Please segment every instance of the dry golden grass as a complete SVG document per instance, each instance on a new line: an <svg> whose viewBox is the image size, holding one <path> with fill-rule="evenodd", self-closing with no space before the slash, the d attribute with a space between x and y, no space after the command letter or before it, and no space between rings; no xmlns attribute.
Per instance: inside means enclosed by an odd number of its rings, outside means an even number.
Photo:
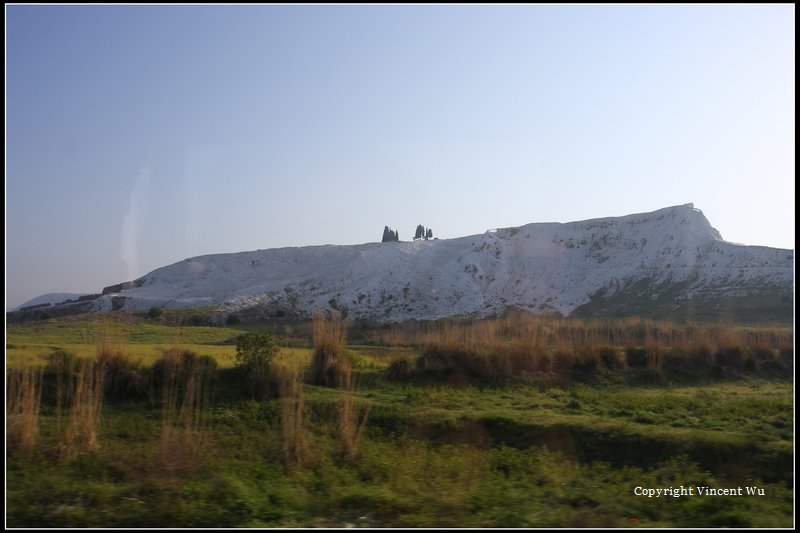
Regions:
<svg viewBox="0 0 800 533"><path fill-rule="evenodd" d="M669 358L672 368L704 368L717 372L722 367L744 370L757 368L755 357L768 361L774 353L792 354L793 332L791 328L778 326L746 327L727 324L699 324L637 318L615 319L567 319L550 316L539 316L518 312L501 317L482 320L449 319L432 322L409 322L371 332L373 341L379 344L414 346L424 351L417 362L419 368L436 370L454 368L473 376L489 379L497 379L548 375L586 377L607 371L628 368L644 369L655 378L662 378L665 358ZM625 358L620 352L625 347Z"/></svg>
<svg viewBox="0 0 800 533"><path fill-rule="evenodd" d="M344 376L343 389L338 408L339 420L338 419L339 433L339 438L343 455L349 461L354 461L358 455L359 444L366 424L369 413L369 408L363 411L354 403L355 387L354 380L349 369Z"/></svg>
<svg viewBox="0 0 800 533"><path fill-rule="evenodd" d="M7 372L7 399L6 403L7 419L7 446L11 449L20 449L25 456L31 456L38 437L38 427L42 390L42 367L28 367L20 370L14 370Z"/></svg>
<svg viewBox="0 0 800 533"><path fill-rule="evenodd" d="M479 320L466 320L446 319L433 322L408 322L372 332L372 341L378 344L415 346L420 347L432 344L446 347L453 346L472 349L514 341L530 346L541 346L551 349L575 349L585 345L632 346L656 345L661 348L688 347L704 343L714 350L720 345L759 345L774 348L793 343L793 332L791 328L781 327L762 327L756 328L733 326L726 324L707 324L679 323L666 320L655 320L635 317L620 319L580 319L533 315L517 311L502 317Z"/></svg>
<svg viewBox="0 0 800 533"><path fill-rule="evenodd" d="M66 397L70 402L69 416L65 430L59 443L59 456L61 460L67 460L75 457L80 451L96 449L99 445L98 438L98 427L100 423L103 398L105 371L103 366L92 361L80 360L77 371L74 375L65 375Z"/></svg>
<svg viewBox="0 0 800 533"><path fill-rule="evenodd" d="M157 366L157 372L161 382L162 426L161 436L157 452L157 461L163 472L169 476L177 476L198 469L201 463L201 452L204 441L209 416L213 383L217 364L209 357L201 357L190 351L182 350L178 346L164 351L163 356Z"/></svg>
<svg viewBox="0 0 800 533"><path fill-rule="evenodd" d="M341 314L335 311L329 311L327 317L320 309L314 313L313 322L313 334L314 354L312 358L309 374L309 379L312 384L327 386L341 386L346 375L348 376L352 369L352 363L345 353L345 343L347 331L347 323L342 319Z"/></svg>
<svg viewBox="0 0 800 533"><path fill-rule="evenodd" d="M306 425L304 390L304 385L300 375L300 371L298 365L291 365L277 369L281 400L280 398L283 442L283 462L288 466L306 467L311 463L311 455L308 443L309 434Z"/></svg>

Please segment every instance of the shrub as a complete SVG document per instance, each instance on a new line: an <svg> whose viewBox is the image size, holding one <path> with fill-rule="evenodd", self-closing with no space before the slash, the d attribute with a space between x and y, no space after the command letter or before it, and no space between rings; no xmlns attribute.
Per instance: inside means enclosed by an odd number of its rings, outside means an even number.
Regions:
<svg viewBox="0 0 800 533"><path fill-rule="evenodd" d="M187 382L193 389L200 383L209 392L215 378L218 364L214 358L207 355L201 356L192 351L175 348L162 350L162 357L153 364L150 381L151 399L160 403L180 403L181 399L187 392Z"/></svg>
<svg viewBox="0 0 800 533"><path fill-rule="evenodd" d="M683 347L674 347L664 353L664 369L670 372L676 371L685 373L691 370L690 365L689 354Z"/></svg>
<svg viewBox="0 0 800 533"><path fill-rule="evenodd" d="M760 362L767 361L775 359L775 352L770 347L764 346L756 346L752 348L752 357Z"/></svg>
<svg viewBox="0 0 800 533"><path fill-rule="evenodd" d="M208 320L203 316L196 314L194 314L189 317L188 321L189 325L194 326L204 326L209 324Z"/></svg>
<svg viewBox="0 0 800 533"><path fill-rule="evenodd" d="M520 376L525 373L531 373L535 372L544 374L549 372L551 368L551 360L550 356L542 346L536 345L532 346L521 343L508 346L496 347L495 352L507 359L510 372L509 377L515 377Z"/></svg>
<svg viewBox="0 0 800 533"><path fill-rule="evenodd" d="M349 376L352 370L352 362L345 352L343 346L330 343L326 343L316 347L312 358L310 372L310 382L315 385L330 386L342 385Z"/></svg>
<svg viewBox="0 0 800 533"><path fill-rule="evenodd" d="M479 379L493 380L509 377L511 373L508 357L503 354L493 353L481 353L476 350L457 343L445 345L433 343L428 345L417 359L417 367L422 370L430 370L439 371L451 381L463 382L467 375Z"/></svg>
<svg viewBox="0 0 800 533"><path fill-rule="evenodd" d="M392 362L386 370L386 377L391 380L407 380L412 376L414 368L412 362L405 358L400 358Z"/></svg>
<svg viewBox="0 0 800 533"><path fill-rule="evenodd" d="M162 426L161 439L156 452L156 460L160 473L169 476L174 476L194 471L200 466L202 443L204 436L203 430L208 422L213 386L216 374L217 364L211 356L200 356L190 351L173 348L164 351L162 357L153 367L154 381L160 385L160 400L162 411Z"/></svg>
<svg viewBox="0 0 800 533"><path fill-rule="evenodd" d="M719 348L716 354L716 364L721 367L725 367L740 370L745 366L745 354L740 346L725 346Z"/></svg>
<svg viewBox="0 0 800 533"><path fill-rule="evenodd" d="M331 386L343 385L349 378L352 368L352 360L345 352L346 323L342 319L341 314L335 311L330 313L328 318L319 310L314 313L313 322L313 333L314 353L312 357L309 379L311 383L316 385Z"/></svg>
<svg viewBox="0 0 800 533"><path fill-rule="evenodd" d="M155 319L153 320L160 318L163 314L163 309L158 307L151 307L148 311L148 317L151 319Z"/></svg>
<svg viewBox="0 0 800 533"><path fill-rule="evenodd" d="M604 366L608 369L619 369L624 367L624 364L618 355L617 350L609 346L602 346L597 349L598 355Z"/></svg>
<svg viewBox="0 0 800 533"><path fill-rule="evenodd" d="M44 371L45 377L44 381L43 402L50 404L55 405L57 416L60 416L62 408L71 400L69 383L77 374L80 362L77 356L63 349L59 348L51 352L47 357L47 362Z"/></svg>
<svg viewBox="0 0 800 533"><path fill-rule="evenodd" d="M235 325L240 324L241 320L238 314L233 313L229 315L228 316L226 320L226 325Z"/></svg>
<svg viewBox="0 0 800 533"><path fill-rule="evenodd" d="M140 365L130 360L126 354L120 350L115 351L110 348L103 346L98 349L97 358L97 363L102 370L104 377L104 393L106 399L120 400L146 398L147 390L147 379Z"/></svg>
<svg viewBox="0 0 800 533"><path fill-rule="evenodd" d="M457 360L465 358L466 350L459 346L453 346L445 347L439 344L431 343L426 346L416 360L416 365L419 370L445 370L452 369L458 366Z"/></svg>
<svg viewBox="0 0 800 533"><path fill-rule="evenodd" d="M237 343L235 361L237 366L245 372L251 393L255 399L261 399L268 396L271 386L271 369L273 361L279 350L278 346L272 335L268 333L261 334L247 333L237 337Z"/></svg>
<svg viewBox="0 0 800 533"><path fill-rule="evenodd" d="M644 368L648 365L647 351L641 347L629 346L625 348L625 357L628 366L632 368Z"/></svg>
<svg viewBox="0 0 800 533"><path fill-rule="evenodd" d="M701 344L690 351L688 356L691 363L695 368L699 368L712 369L715 365L716 358L714 353L708 345L704 344Z"/></svg>
<svg viewBox="0 0 800 533"><path fill-rule="evenodd" d="M662 381L663 377L664 355L663 350L660 346L653 344L646 347L647 357L647 374L653 379L657 381Z"/></svg>
<svg viewBox="0 0 800 533"><path fill-rule="evenodd" d="M558 350L553 355L553 370L558 377L565 379L569 377L574 363L574 358L572 354L564 350Z"/></svg>
<svg viewBox="0 0 800 533"><path fill-rule="evenodd" d="M591 379L600 373L602 368L600 356L595 350L589 348L578 351L569 372L570 378L585 380Z"/></svg>
<svg viewBox="0 0 800 533"><path fill-rule="evenodd" d="M758 369L758 361L755 355L751 353L746 353L744 364L744 370L751 372L756 372Z"/></svg>

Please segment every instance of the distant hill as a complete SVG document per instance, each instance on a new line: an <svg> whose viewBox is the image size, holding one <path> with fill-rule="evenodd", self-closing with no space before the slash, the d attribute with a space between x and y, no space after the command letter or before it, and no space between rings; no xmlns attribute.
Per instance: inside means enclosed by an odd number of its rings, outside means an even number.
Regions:
<svg viewBox="0 0 800 533"><path fill-rule="evenodd" d="M86 295L82 293L50 293L41 295L10 310L14 311L27 308L42 306L47 306L64 302L68 300L74 300L76 301L81 297Z"/></svg>
<svg viewBox="0 0 800 533"><path fill-rule="evenodd" d="M631 315L792 321L793 306L793 250L727 243L699 210L689 203L647 213L566 223L535 223L461 238L339 246L332 245L274 249L194 257L158 269L138 279L106 288L101 296L83 304L83 309L100 310L217 306L218 321L235 312L249 318L279 317L306 318L317 308L336 308L352 319L391 321L466 316L484 317L516 308L536 313L603 317Z"/></svg>

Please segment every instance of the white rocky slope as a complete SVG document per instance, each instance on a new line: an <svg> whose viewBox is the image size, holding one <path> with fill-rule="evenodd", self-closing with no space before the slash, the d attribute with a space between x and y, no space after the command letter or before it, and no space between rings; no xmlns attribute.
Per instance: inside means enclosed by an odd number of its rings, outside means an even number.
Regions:
<svg viewBox="0 0 800 533"><path fill-rule="evenodd" d="M241 310L257 310L265 316L305 317L318 308L346 309L349 318L382 320L429 319L460 315L484 316L501 313L511 306L536 312L560 312L566 316L598 295L607 298L643 280L652 291L679 286L680 290L672 298L688 300L700 295L735 296L753 289L774 288L793 291L793 250L737 245L725 242L700 211L690 203L648 213L567 223L537 223L491 231L484 234L445 240L271 249L191 258L154 271L135 281L108 288L93 303L94 310L148 308L154 306L181 308L220 305L218 316Z"/></svg>

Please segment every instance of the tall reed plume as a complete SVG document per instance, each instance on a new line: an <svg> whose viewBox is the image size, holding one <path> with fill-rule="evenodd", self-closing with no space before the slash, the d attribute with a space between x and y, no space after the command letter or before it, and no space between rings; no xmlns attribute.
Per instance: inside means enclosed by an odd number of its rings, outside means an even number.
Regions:
<svg viewBox="0 0 800 533"><path fill-rule="evenodd" d="M281 414L283 441L283 455L284 463L288 466L304 467L309 465L311 459L305 415L304 387L297 364L289 368L283 367L279 372L279 378Z"/></svg>
<svg viewBox="0 0 800 533"><path fill-rule="evenodd" d="M340 385L343 381L345 374L350 372L352 364L345 352L345 342L347 330L347 325L338 311L329 311L328 316L320 310L316 310L313 316L313 335L314 353L312 358L309 378L311 383L316 385L331 386Z"/></svg>
<svg viewBox="0 0 800 533"><path fill-rule="evenodd" d="M60 440L59 449L59 456L63 461L73 458L81 451L89 451L94 450L99 446L98 437L98 429L101 419L101 411L103 396L105 369L103 365L89 360L81 360L78 365L76 374L64 376L65 388L65 397L70 399L69 416L65 430Z"/></svg>
<svg viewBox="0 0 800 533"><path fill-rule="evenodd" d="M349 461L353 461L357 458L359 446L369 413L369 407L361 415L361 410L354 401L355 390L354 381L352 377L349 367L344 375L343 384L343 389L339 407L339 436L343 455Z"/></svg>
<svg viewBox="0 0 800 533"><path fill-rule="evenodd" d="M25 456L32 456L38 435L38 427L42 390L42 368L26 367L27 368L11 370L7 374L7 401L6 405L7 419L7 445L9 449L20 449Z"/></svg>
<svg viewBox="0 0 800 533"><path fill-rule="evenodd" d="M204 440L217 364L211 357L203 356L178 348L164 350L162 358L153 366L156 382L160 381L160 399L162 406L162 430L158 453L159 462L165 473L175 475L194 470L200 466L200 451Z"/></svg>

